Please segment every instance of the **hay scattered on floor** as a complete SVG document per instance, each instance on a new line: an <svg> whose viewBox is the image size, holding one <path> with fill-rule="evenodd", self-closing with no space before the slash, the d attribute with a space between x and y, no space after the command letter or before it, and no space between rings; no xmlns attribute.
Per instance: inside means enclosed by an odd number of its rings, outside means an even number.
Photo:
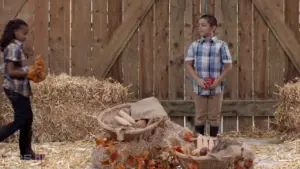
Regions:
<svg viewBox="0 0 300 169"><path fill-rule="evenodd" d="M300 140L295 140L297 141L287 142L283 143L285 144L262 145L252 145L253 150L256 152L256 163L255 169L299 169L300 167Z"/></svg>
<svg viewBox="0 0 300 169"><path fill-rule="evenodd" d="M0 163L1 169L43 169L41 168L50 169L78 169L76 168L85 169L90 169L91 165L91 152L93 145L94 147L94 142L89 142L79 141L77 142L62 142L39 144L34 145L34 147L37 152L46 154L45 160L41 161L23 161L19 160L18 144L14 143L15 144L9 144L1 145L0 153L1 157Z"/></svg>
<svg viewBox="0 0 300 169"><path fill-rule="evenodd" d="M85 169L91 169L92 163L91 153L95 146L95 141L79 141L77 142L69 142L34 144L34 148L37 152L47 154L46 159L41 162L35 161L23 161L19 160L19 152L17 143L11 143L3 145L0 145L0 163L1 169L39 169L43 168L50 169L78 169L76 168ZM256 154L255 166L254 169L300 169L300 139L292 142L287 142L283 144L263 145L251 145L251 147Z"/></svg>
<svg viewBox="0 0 300 169"><path fill-rule="evenodd" d="M273 122L272 122L276 130L280 132L282 136L283 139L288 140L294 140L300 138L298 133L300 128L300 83L298 80L296 83L292 82L288 83L282 87L278 87L279 89L278 96L279 94L279 103L275 113L275 118Z"/></svg>
<svg viewBox="0 0 300 169"><path fill-rule="evenodd" d="M220 133L220 136L224 137L241 138L272 138L277 136L278 134L278 132L274 130L262 130L258 128L249 127L244 130L238 132L236 131L232 131Z"/></svg>
<svg viewBox="0 0 300 169"><path fill-rule="evenodd" d="M41 83L37 84L32 83L32 87L34 94L32 101L32 105L34 116L34 141L37 142L75 141L85 139L91 137L90 133L96 134L100 129L96 118L103 109L126 101L128 97L128 88L119 83L115 82L110 79L100 81L92 77L79 77L69 76L65 74L57 76L49 75L46 80ZM0 125L7 124L13 120L13 115L11 106L5 95L4 98L4 113L0 114ZM13 142L18 140L18 133L10 138L6 141Z"/></svg>

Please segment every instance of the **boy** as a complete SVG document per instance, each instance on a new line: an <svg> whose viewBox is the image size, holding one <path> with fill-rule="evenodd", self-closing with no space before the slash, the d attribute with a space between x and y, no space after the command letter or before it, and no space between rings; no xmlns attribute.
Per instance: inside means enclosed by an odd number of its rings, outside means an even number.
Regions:
<svg viewBox="0 0 300 169"><path fill-rule="evenodd" d="M193 86L195 107L196 112L195 119L195 131L203 135L204 135L206 120L210 126L210 136L215 137L217 136L219 130L221 109L223 97L223 93L225 86L225 78L232 68L232 62L230 53L228 48L227 43L217 39L214 35L215 31L217 27L217 21L215 17L210 15L202 15L199 21L199 32L202 38L192 43L187 50L185 58L186 68L192 78L192 82Z"/></svg>

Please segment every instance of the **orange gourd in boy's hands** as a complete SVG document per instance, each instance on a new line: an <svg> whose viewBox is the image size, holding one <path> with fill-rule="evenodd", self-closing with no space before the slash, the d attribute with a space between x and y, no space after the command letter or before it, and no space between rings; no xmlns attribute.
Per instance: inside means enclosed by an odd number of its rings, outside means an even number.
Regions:
<svg viewBox="0 0 300 169"><path fill-rule="evenodd" d="M205 79L205 84L206 88L209 88L214 82L215 80L214 76L213 78L208 77L206 78Z"/></svg>

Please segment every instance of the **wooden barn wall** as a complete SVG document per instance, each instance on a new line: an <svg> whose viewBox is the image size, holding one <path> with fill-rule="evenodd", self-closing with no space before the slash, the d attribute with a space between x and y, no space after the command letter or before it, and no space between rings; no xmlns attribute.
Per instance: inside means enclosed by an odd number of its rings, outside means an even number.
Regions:
<svg viewBox="0 0 300 169"><path fill-rule="evenodd" d="M254 5L251 0L207 0L207 7L203 6L205 0L156 0L154 4L132 37L108 74L108 77L112 77L125 85L131 85L132 99L140 99L153 95L162 100L192 100L191 84L187 73L184 68L184 54L190 44L199 38L198 29L198 21L200 16L205 13L214 14L218 20L218 29L216 34L218 38L227 42L232 55L233 65L233 70L227 78L227 85L224 95L224 100L276 100L277 85L281 86L286 82L299 75L295 67L282 48ZM31 29L27 44L33 44L36 55L41 54L48 66L48 71L55 74L66 73L76 76L88 76L92 70L91 66L94 60L107 57L102 52L117 28L127 19L128 8L134 3L139 2L134 0L32 0L25 1L17 0L0 0L0 34L3 30L4 25L18 13L17 17L27 21ZM300 38L299 27L299 0L273 0L286 23L294 32L296 37ZM270 127L267 122L271 117L258 116L254 117L249 116L245 117L222 117L223 131L243 129L255 125L263 129ZM173 118L181 124L192 126L193 116Z"/></svg>

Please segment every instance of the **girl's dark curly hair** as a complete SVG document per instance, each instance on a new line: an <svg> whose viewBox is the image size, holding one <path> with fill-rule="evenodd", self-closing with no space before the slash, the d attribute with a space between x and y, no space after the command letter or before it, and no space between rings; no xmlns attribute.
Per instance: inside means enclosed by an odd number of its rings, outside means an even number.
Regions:
<svg viewBox="0 0 300 169"><path fill-rule="evenodd" d="M20 19L13 19L15 20L10 20L5 27L5 28L2 35L0 42L0 46L2 51L4 51L5 48L16 38L15 35L14 31L20 29L21 25L28 26L26 22Z"/></svg>

